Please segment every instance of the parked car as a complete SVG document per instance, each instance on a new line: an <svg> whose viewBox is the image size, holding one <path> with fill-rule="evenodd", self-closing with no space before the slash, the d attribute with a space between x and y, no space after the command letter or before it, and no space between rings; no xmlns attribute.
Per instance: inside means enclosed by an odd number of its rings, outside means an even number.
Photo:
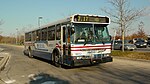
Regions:
<svg viewBox="0 0 150 84"><path fill-rule="evenodd" d="M125 50L129 50L132 51L136 49L136 46L133 44L129 43L129 41L127 40L125 40L124 44L125 42L124 47ZM113 47L115 51L116 50L121 50L122 48L122 40L115 40L114 43Z"/></svg>
<svg viewBox="0 0 150 84"><path fill-rule="evenodd" d="M149 39L146 40L142 38L136 38L132 39L133 43L137 42L135 41L142 41L147 42L148 40Z"/></svg>
<svg viewBox="0 0 150 84"><path fill-rule="evenodd" d="M147 42L146 42L143 40L138 40L133 44L135 44L137 48L146 48L147 46Z"/></svg>
<svg viewBox="0 0 150 84"><path fill-rule="evenodd" d="M147 46L149 46L150 48L150 35L148 35L147 40Z"/></svg>
<svg viewBox="0 0 150 84"><path fill-rule="evenodd" d="M150 40L147 41L147 46L149 46L150 48Z"/></svg>

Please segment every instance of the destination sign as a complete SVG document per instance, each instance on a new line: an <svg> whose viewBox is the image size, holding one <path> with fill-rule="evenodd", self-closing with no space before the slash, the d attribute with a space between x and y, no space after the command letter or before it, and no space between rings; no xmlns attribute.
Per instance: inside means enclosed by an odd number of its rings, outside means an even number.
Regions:
<svg viewBox="0 0 150 84"><path fill-rule="evenodd" d="M77 15L75 16L74 17L74 21L77 22L92 22L105 23L109 23L109 18L108 17L104 17L94 16L87 16L81 15Z"/></svg>

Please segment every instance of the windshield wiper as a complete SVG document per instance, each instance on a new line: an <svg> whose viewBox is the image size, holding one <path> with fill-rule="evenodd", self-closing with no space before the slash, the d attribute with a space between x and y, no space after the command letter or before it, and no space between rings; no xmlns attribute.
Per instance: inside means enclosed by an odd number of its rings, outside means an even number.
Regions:
<svg viewBox="0 0 150 84"><path fill-rule="evenodd" d="M103 46L105 44L103 40L102 39Z"/></svg>
<svg viewBox="0 0 150 84"><path fill-rule="evenodd" d="M101 41L104 46L105 43L103 39L102 37Z"/></svg>

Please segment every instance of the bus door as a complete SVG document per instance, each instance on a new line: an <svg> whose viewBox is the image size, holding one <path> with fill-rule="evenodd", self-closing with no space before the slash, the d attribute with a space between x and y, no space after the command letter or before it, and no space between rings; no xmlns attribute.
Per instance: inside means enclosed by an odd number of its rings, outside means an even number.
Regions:
<svg viewBox="0 0 150 84"><path fill-rule="evenodd" d="M71 51L70 42L70 28L65 25L64 25L62 26L61 27L61 44L62 48L61 46L62 57L63 63L68 63L69 60L67 59L72 59L70 57L71 53L70 49Z"/></svg>
<svg viewBox="0 0 150 84"><path fill-rule="evenodd" d="M62 25L64 26L61 26L61 50L62 54L61 57L62 55L61 59L62 57L62 62L64 62L66 58L66 43L67 45L66 40L66 32L67 34L66 29L66 25Z"/></svg>

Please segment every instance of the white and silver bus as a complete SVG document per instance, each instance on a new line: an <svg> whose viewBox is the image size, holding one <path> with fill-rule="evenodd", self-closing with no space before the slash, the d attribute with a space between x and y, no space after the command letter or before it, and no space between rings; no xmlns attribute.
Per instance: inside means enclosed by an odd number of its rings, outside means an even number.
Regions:
<svg viewBox="0 0 150 84"><path fill-rule="evenodd" d="M48 24L36 29L25 33L24 52L24 54L28 55L30 57L34 57L34 56L49 60L50 60L57 66L64 65L71 66L75 66L88 65L97 63L101 63L112 62L112 58L113 59L110 55L111 51L111 38L109 34L107 26L110 24L110 18L105 16L94 15L86 14L75 14L71 16L53 23Z"/></svg>

